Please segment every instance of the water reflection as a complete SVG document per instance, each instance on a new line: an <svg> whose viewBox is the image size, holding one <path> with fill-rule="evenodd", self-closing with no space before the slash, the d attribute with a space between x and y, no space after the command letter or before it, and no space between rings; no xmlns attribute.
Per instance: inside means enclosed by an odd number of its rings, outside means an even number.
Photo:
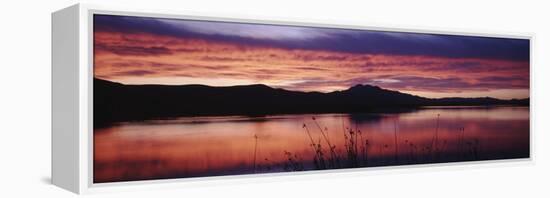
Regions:
<svg viewBox="0 0 550 198"><path fill-rule="evenodd" d="M190 117L162 120L118 123L109 127L94 129L94 182L105 182L221 175L307 170L329 168L342 168L427 163L479 160L519 158L529 157L529 110L525 107L473 108L468 107L438 108L431 107L409 112L386 114L352 114L282 115L255 117L235 116L213 117Z"/></svg>

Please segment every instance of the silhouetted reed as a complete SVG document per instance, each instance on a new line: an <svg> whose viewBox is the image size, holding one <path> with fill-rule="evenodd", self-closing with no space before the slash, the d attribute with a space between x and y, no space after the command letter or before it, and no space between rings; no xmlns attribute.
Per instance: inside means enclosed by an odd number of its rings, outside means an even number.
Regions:
<svg viewBox="0 0 550 198"><path fill-rule="evenodd" d="M432 142L430 150L431 154L433 154L433 161L437 161L439 156L438 155L438 140L439 142L438 136L439 124L439 120L440 114L437 114L436 125L436 127L434 135L432 139Z"/></svg>
<svg viewBox="0 0 550 198"><path fill-rule="evenodd" d="M339 167L339 158L335 151L336 147L337 146L332 145L330 142L328 134L328 130L325 126L325 130L323 130L321 126L317 122L315 117L312 117L312 119L315 124L318 128L323 137L327 144L331 155L329 159L329 164L331 168L335 168ZM327 132L327 134L324 133Z"/></svg>
<svg viewBox="0 0 550 198"><path fill-rule="evenodd" d="M330 140L329 131L327 127L323 127L314 116L312 120L320 133L318 140L314 141L313 136L306 123L303 124L303 128L310 142L310 146L315 154L313 158L314 169L324 169L349 168L395 164L432 163L451 161L453 160L453 152L457 156L455 160L459 161L480 159L479 140L475 139L465 140L465 127L460 127L456 139L453 138L457 148L453 150L452 144L449 139L443 139L440 135L440 115L437 114L435 129L430 142L426 145L419 144L415 143L408 139L401 142L401 149L400 146L398 120L394 118L393 141L393 145L386 143L373 144L372 138L369 140L367 133L363 132L357 127L353 128L345 125L342 119L343 150L339 150ZM284 169L295 170L300 169L305 166L296 164L298 156L286 151L284 152L288 159ZM368 153L373 151L370 147L376 148L378 146L378 155L371 160ZM325 155L325 150L331 154L328 158Z"/></svg>
<svg viewBox="0 0 550 198"><path fill-rule="evenodd" d="M350 128L346 128L349 135L349 142L345 145L347 145L346 149L347 157L346 163L344 166L347 168L352 167L356 167L358 166L358 162L357 145L356 138L357 134L354 130Z"/></svg>
<svg viewBox="0 0 550 198"><path fill-rule="evenodd" d="M292 154L292 153L285 150L284 153L286 156L287 157L287 161L284 163L283 167L285 171L303 171L304 169L304 167L302 163L303 159L299 158L297 154Z"/></svg>
<svg viewBox="0 0 550 198"><path fill-rule="evenodd" d="M361 164L366 166L368 162L368 155L367 157L368 151L368 139L364 140L363 138L363 134L361 130L357 130L357 134L358 133L360 137L360 141L361 145L360 147L361 151L360 153L362 153L361 158L359 161L361 162Z"/></svg>
<svg viewBox="0 0 550 198"><path fill-rule="evenodd" d="M257 153L257 149L258 137L255 133L254 137L255 141L254 150L254 156L253 165L254 173L256 173L256 163Z"/></svg>
<svg viewBox="0 0 550 198"><path fill-rule="evenodd" d="M394 121L394 139L395 153L394 157L395 163L398 163L398 148L397 133L397 124L395 119Z"/></svg>
<svg viewBox="0 0 550 198"><path fill-rule="evenodd" d="M315 156L313 160L314 161L314 165L316 169L325 169L326 167L322 149L322 147L319 140L319 143L315 143L308 128L306 124L304 123L302 128L304 128L309 138L310 142L310 146L312 147L315 154Z"/></svg>

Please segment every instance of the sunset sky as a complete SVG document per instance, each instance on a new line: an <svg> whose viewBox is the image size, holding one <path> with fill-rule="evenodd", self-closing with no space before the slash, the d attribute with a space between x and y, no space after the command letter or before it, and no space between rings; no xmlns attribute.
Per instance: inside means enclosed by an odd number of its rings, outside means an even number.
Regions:
<svg viewBox="0 0 550 198"><path fill-rule="evenodd" d="M529 40L443 35L302 27L233 23L100 15L95 15L94 20L94 77L127 84L200 84L218 86L261 84L290 90L327 92L346 89L357 84L369 84L431 98L448 97L493 97L505 99L529 97Z"/></svg>

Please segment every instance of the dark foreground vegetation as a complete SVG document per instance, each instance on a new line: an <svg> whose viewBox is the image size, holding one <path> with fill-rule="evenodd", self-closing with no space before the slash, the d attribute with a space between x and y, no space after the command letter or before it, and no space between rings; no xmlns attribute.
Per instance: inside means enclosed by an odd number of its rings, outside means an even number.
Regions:
<svg viewBox="0 0 550 198"><path fill-rule="evenodd" d="M437 163L506 159L523 158L529 158L529 150L519 150L505 154L501 153L485 152L481 149L483 145L479 138L470 136L464 127L457 127L454 133L455 137L442 138L440 133L439 114L434 119L435 125L428 141L414 142L400 136L399 123L394 121L394 127L392 141L380 141L368 136L369 131L361 131L361 129L343 125L341 131L330 131L312 117L313 125L303 124L304 136L308 141L312 151L312 155L302 155L288 151L282 151L287 160L283 162L273 163L266 159L258 165L256 153L254 151L254 173L263 172L273 172L275 168L280 171L296 171L353 168L398 165ZM329 138L329 131L332 137L339 135L344 137L344 146L336 146ZM258 147L258 139L256 135L253 141L257 141L254 148Z"/></svg>

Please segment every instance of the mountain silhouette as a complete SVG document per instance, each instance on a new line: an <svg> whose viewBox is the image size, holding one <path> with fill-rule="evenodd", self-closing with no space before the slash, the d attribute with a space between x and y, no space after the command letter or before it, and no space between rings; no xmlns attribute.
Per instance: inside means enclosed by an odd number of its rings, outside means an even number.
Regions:
<svg viewBox="0 0 550 198"><path fill-rule="evenodd" d="M432 99L380 88L372 85L356 85L346 90L325 93L317 92L303 92L274 88L261 84L220 87L215 87L203 85L127 85L100 79L94 78L93 104L94 108L94 126L116 121L136 120L182 116L235 115L256 115L279 114L312 113L359 113L385 111L416 108L421 106L492 105L529 105L529 99L513 100L502 100L488 97L480 98L450 98Z"/></svg>

